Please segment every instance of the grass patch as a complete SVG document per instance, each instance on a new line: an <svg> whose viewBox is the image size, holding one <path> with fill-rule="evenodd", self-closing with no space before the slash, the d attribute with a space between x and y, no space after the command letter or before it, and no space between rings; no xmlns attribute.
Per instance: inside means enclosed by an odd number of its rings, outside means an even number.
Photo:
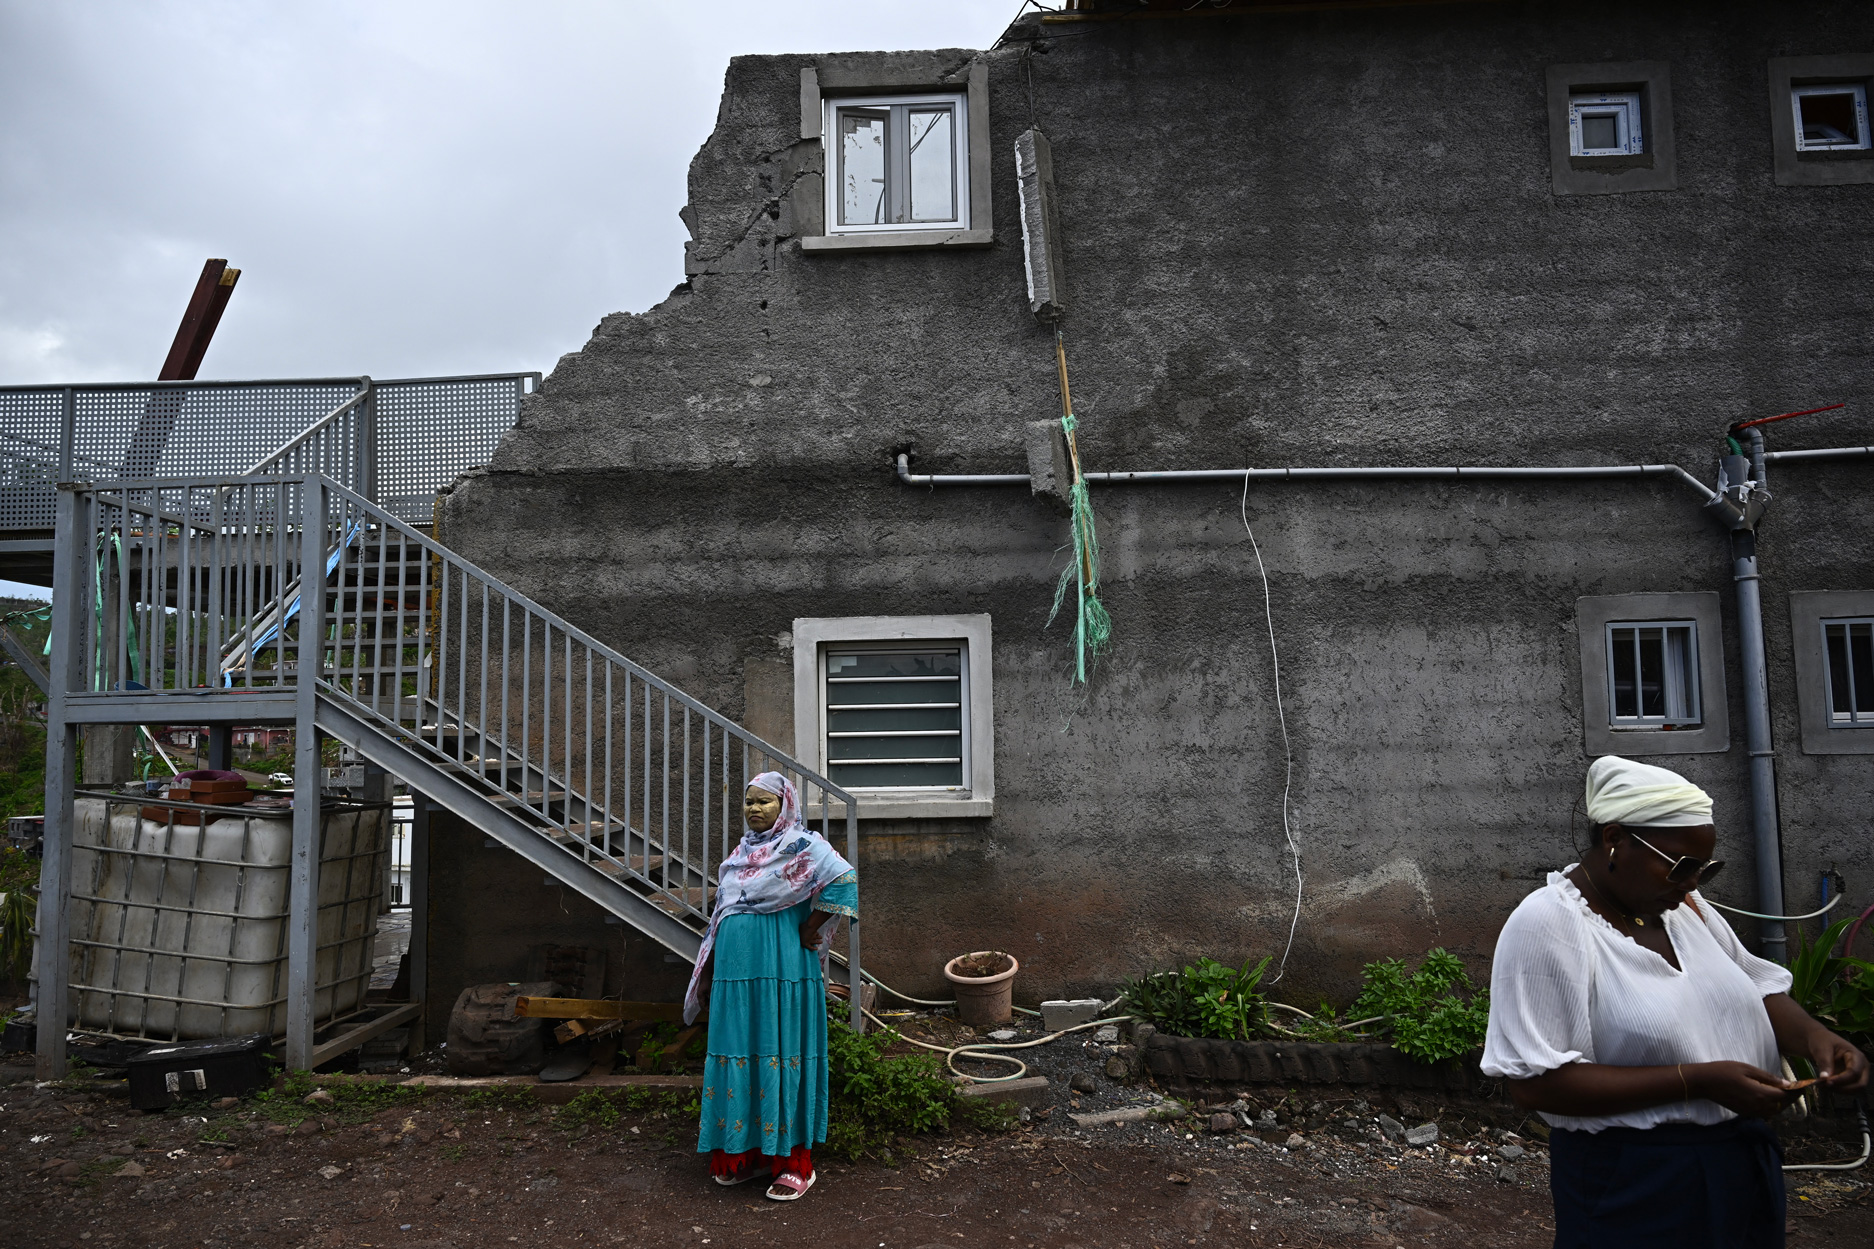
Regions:
<svg viewBox="0 0 1874 1249"><path fill-rule="evenodd" d="M278 1123L294 1125L313 1117L335 1118L346 1124L363 1123L390 1109L417 1105L430 1094L426 1087L373 1081L346 1082L319 1085L309 1073L293 1072L283 1077L276 1088L264 1090L254 1095L253 1104L263 1117ZM307 1104L304 1099L320 1087L334 1099L328 1104Z"/></svg>
<svg viewBox="0 0 1874 1249"><path fill-rule="evenodd" d="M958 1124L988 1131L1007 1131L1017 1123L1019 1112L1005 1105L962 1098L934 1056L921 1053L886 1058L885 1051L902 1039L894 1029L884 1028L865 1034L854 1033L842 1019L830 1013L828 1023L830 1086L828 1135L825 1149L849 1161L869 1157L893 1166L908 1136L945 1131Z"/></svg>

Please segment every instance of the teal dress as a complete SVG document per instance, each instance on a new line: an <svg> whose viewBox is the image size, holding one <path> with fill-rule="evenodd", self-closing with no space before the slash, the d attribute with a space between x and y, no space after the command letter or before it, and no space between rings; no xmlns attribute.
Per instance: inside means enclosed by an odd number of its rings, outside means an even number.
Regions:
<svg viewBox="0 0 1874 1249"><path fill-rule="evenodd" d="M826 1140L828 1117L827 1021L824 983L818 956L801 945L799 928L813 910L857 918L857 873L848 871L823 890L816 904L812 899L780 913L731 915L720 922L713 951L714 969L709 1004L708 1050L702 1091L698 1153L720 1150L733 1156L755 1150L771 1157L786 1157L801 1145L810 1148Z"/></svg>

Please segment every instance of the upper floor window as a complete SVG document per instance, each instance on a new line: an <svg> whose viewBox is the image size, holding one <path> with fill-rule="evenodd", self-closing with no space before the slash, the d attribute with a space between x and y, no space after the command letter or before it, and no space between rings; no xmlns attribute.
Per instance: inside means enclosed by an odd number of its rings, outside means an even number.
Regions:
<svg viewBox="0 0 1874 1249"><path fill-rule="evenodd" d="M1797 151L1866 150L1870 148L1870 131L1867 113L1866 85L1862 83L1796 86L1790 90Z"/></svg>
<svg viewBox="0 0 1874 1249"><path fill-rule="evenodd" d="M1606 627L1608 653L1609 723L1616 728L1678 729L1700 723L1697 622L1686 621L1610 622Z"/></svg>
<svg viewBox="0 0 1874 1249"><path fill-rule="evenodd" d="M1874 727L1874 619L1822 619L1823 651L1828 699L1828 721L1832 727Z"/></svg>
<svg viewBox="0 0 1874 1249"><path fill-rule="evenodd" d="M1570 97L1569 112L1570 152L1571 156L1609 156L1636 155L1645 151L1640 92L1629 92L1576 94Z"/></svg>
<svg viewBox="0 0 1874 1249"><path fill-rule="evenodd" d="M833 99L827 101L825 133L832 141L834 166L827 181L827 218L829 234L969 228L969 180L967 99L963 93L952 94Z"/></svg>

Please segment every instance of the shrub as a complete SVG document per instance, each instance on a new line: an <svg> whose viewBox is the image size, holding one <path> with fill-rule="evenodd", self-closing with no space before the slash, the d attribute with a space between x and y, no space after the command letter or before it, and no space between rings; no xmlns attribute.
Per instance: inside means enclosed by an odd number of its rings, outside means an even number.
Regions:
<svg viewBox="0 0 1874 1249"><path fill-rule="evenodd" d="M854 1032L836 1014L828 1012L829 1120L826 1149L850 1161L869 1156L888 1163L893 1161L892 1148L898 1135L946 1130L959 1109L959 1096L937 1060L928 1052L887 1058L884 1052L901 1038L889 1027L863 1034ZM1004 1121L993 1114L969 1116L983 1126Z"/></svg>
<svg viewBox="0 0 1874 1249"><path fill-rule="evenodd" d="M1267 1030L1266 1000L1257 988L1270 960L1266 958L1252 968L1247 960L1239 970L1205 957L1177 972L1161 972L1124 983L1120 994L1133 1015L1167 1033L1183 1036L1246 1040Z"/></svg>
<svg viewBox="0 0 1874 1249"><path fill-rule="evenodd" d="M1795 953L1789 964L1793 982L1789 995L1808 1013L1864 1050L1874 1048L1874 962L1832 953L1853 919L1843 919L1825 929L1815 943L1808 942L1799 927Z"/></svg>
<svg viewBox="0 0 1874 1249"><path fill-rule="evenodd" d="M1438 947L1426 953L1417 972L1408 972L1404 960L1384 960L1368 964L1363 970L1363 990L1350 1012L1357 1016L1385 1016L1394 1048L1419 1061L1429 1063L1465 1054L1482 1046L1488 1019L1488 993L1473 986L1461 959ZM1468 1001L1459 995L1459 990L1470 996Z"/></svg>

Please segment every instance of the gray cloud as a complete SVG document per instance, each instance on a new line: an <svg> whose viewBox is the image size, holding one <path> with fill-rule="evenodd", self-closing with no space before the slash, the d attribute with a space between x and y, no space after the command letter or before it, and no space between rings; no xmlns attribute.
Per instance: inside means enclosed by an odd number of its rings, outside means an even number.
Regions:
<svg viewBox="0 0 1874 1249"><path fill-rule="evenodd" d="M987 45L1017 8L1013 0L915 4L833 2L789 5L728 0L696 5L413 3L116 2L0 0L0 380L131 380L155 374L203 258L222 255L244 272L202 376L414 375L549 367L607 312L648 308L680 281L687 162L712 127L727 59L740 53Z"/></svg>
<svg viewBox="0 0 1874 1249"><path fill-rule="evenodd" d="M1014 0L956 0L940 5L848 0L785 4L730 0L685 5L332 0L308 5L237 0L0 0L0 350L0 380L8 383L152 378L161 362L204 257L225 257L244 273L202 369L203 377L402 376L549 368L608 312L649 308L682 279L683 206L688 162L713 125L727 59L744 53L988 45L1018 8ZM0 595L45 591L0 582Z"/></svg>

